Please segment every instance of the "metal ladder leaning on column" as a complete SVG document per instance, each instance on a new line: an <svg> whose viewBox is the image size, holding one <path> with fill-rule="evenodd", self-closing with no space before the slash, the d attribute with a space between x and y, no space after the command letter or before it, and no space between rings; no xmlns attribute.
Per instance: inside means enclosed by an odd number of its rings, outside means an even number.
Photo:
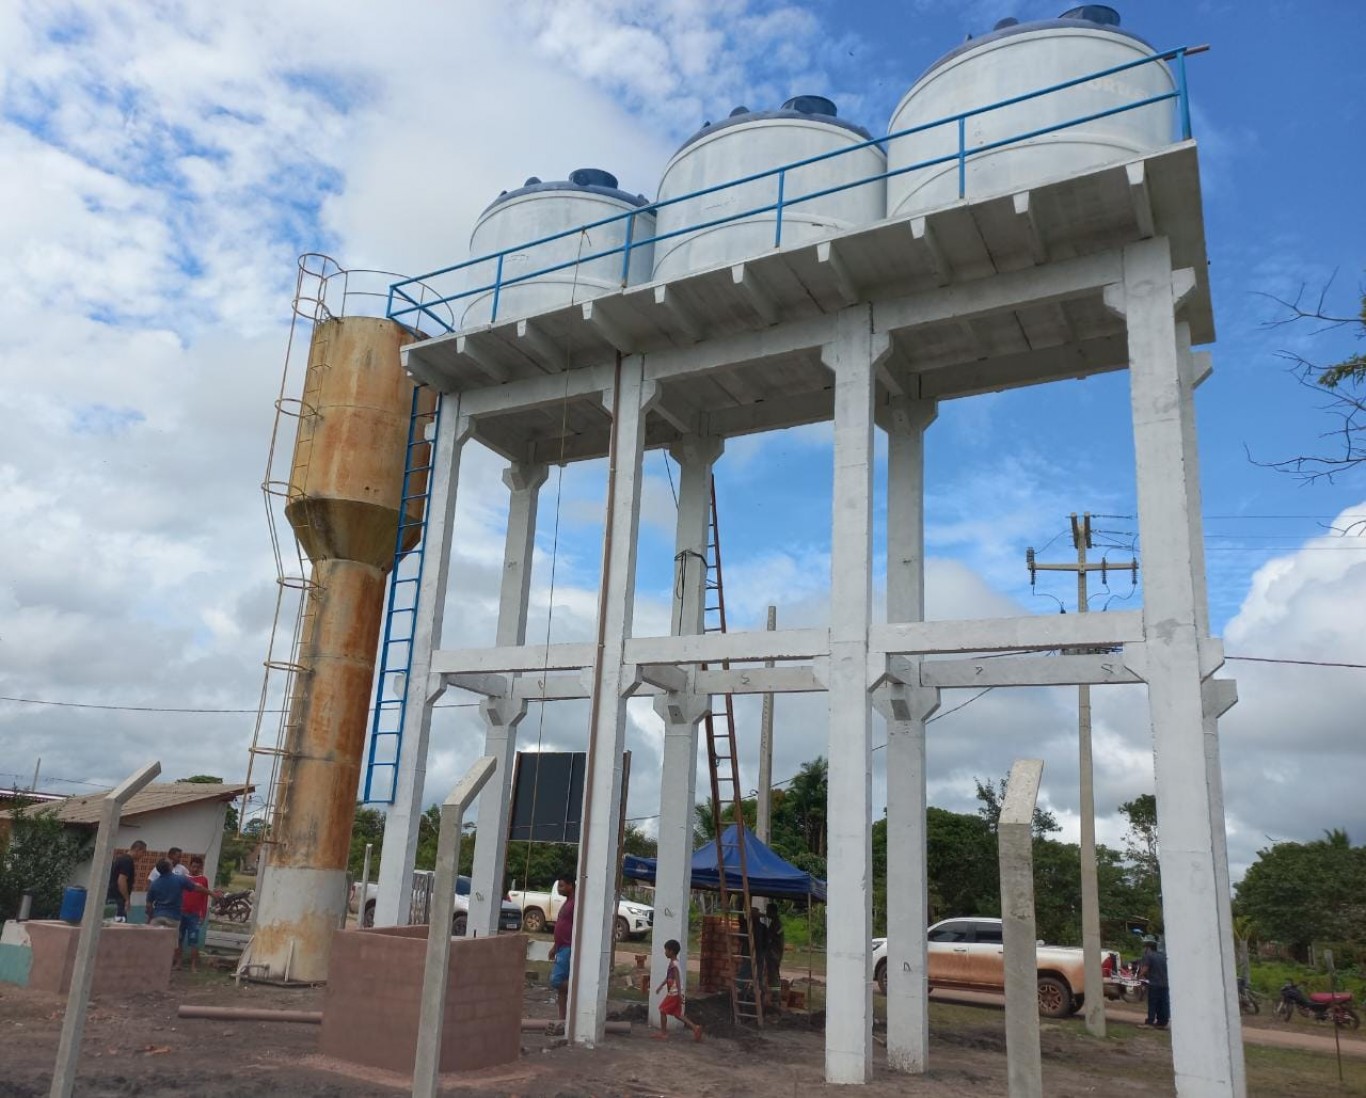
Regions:
<svg viewBox="0 0 1366 1098"><path fill-rule="evenodd" d="M425 538L437 431L439 427L439 403L428 410L423 407L424 386L416 386L413 394L393 566L390 576L372 724L362 797L364 803L394 803L397 771L406 717L406 682L411 669L412 647L425 554ZM405 551L404 541L415 529L418 539Z"/></svg>
<svg viewBox="0 0 1366 1098"><path fill-rule="evenodd" d="M725 919L730 993L734 1021L763 1027L763 994L765 989L757 978L763 960L755 955L753 910L748 877L742 792L740 788L732 695L724 693L721 712L709 709L703 720L706 738L721 910ZM727 627L714 476L710 482L710 516L706 559L704 633L725 633ZM725 802L732 806L742 906L738 921L731 917L731 891L727 886L723 812ZM742 975L742 965L748 961L748 976ZM729 661L721 661L721 669L729 669Z"/></svg>

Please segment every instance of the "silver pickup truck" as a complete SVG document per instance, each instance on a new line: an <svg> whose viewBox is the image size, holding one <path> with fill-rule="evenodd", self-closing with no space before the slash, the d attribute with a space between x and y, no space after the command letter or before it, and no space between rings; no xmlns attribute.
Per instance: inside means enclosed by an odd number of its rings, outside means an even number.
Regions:
<svg viewBox="0 0 1366 1098"><path fill-rule="evenodd" d="M938 988L998 992L1005 990L1002 919L987 917L945 919L927 930L928 979L930 990ZM1039 945L1037 951L1039 1012L1050 1017L1066 1017L1080 1009L1084 999L1083 951L1079 948ZM884 995L887 987L887 942L885 938L874 939L874 976Z"/></svg>
<svg viewBox="0 0 1366 1098"><path fill-rule="evenodd" d="M410 904L409 923L427 923L434 872L417 870L414 875ZM373 882L366 886L364 903L361 902L361 885L357 882L351 886L348 901L349 912L361 916L361 926L373 926L377 887ZM455 912L452 922L452 933L458 937L464 937L467 927L471 881L468 876L460 875L456 879ZM522 910L504 895L498 924L501 931L517 932L522 929Z"/></svg>

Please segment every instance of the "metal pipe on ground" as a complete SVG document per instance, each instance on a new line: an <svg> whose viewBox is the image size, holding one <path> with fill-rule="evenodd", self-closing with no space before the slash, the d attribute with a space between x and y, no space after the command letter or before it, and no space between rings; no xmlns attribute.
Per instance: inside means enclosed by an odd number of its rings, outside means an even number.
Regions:
<svg viewBox="0 0 1366 1098"><path fill-rule="evenodd" d="M321 1011L286 1010L259 1008L240 1008L205 1006L183 1004L178 1007L178 1018L229 1021L258 1021L315 1024L321 1024L323 1015Z"/></svg>

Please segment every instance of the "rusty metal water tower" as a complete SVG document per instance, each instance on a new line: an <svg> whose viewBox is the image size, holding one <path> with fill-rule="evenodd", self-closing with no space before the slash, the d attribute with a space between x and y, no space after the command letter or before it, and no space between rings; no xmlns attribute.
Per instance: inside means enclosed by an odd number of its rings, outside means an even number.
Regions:
<svg viewBox="0 0 1366 1098"><path fill-rule="evenodd" d="M273 744L265 743L259 718L251 756L269 758L271 774L264 812L264 862L248 963L252 974L268 980L313 982L326 979L331 940L346 907L347 865L386 584L399 544L404 551L417 540L422 493L410 491L402 543L397 542L415 388L400 367L400 348L420 337L413 329L381 317L356 315L373 301L382 313L384 300L361 289L365 272L347 272L323 256L302 257L294 313L313 326L300 398L287 397L292 382L287 361L269 463L284 462L276 447L284 421L298 420L287 480L268 470L264 486L279 574L279 600L261 700L261 716L277 707L281 715ZM281 510L298 543L292 555L281 549L276 513Z"/></svg>

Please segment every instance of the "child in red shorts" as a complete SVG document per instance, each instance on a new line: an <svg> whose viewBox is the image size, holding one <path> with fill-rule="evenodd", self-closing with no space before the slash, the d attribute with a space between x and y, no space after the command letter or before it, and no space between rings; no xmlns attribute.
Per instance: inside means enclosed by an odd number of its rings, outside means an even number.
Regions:
<svg viewBox="0 0 1366 1098"><path fill-rule="evenodd" d="M656 992L664 991L664 996L659 1007L660 1015L660 1032L654 1035L656 1039L663 1039L667 1037L668 1018L673 1017L692 1030L694 1042L702 1041L702 1027L688 1020L684 1012L684 998L682 993L680 972L676 961L681 949L679 942L671 939L665 943L664 950L669 962L665 980L656 988Z"/></svg>

